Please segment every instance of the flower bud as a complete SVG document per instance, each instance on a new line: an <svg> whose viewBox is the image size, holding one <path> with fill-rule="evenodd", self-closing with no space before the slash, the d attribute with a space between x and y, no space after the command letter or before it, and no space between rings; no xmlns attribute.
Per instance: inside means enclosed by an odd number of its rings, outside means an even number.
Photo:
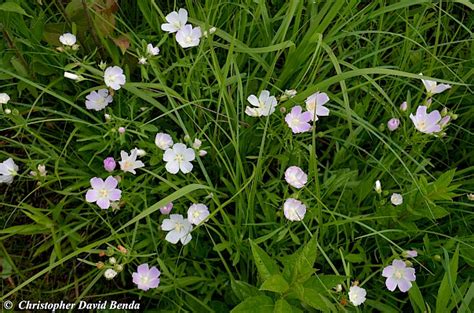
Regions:
<svg viewBox="0 0 474 313"><path fill-rule="evenodd" d="M161 214L166 215L170 214L171 211L173 207L173 203L171 202L169 203L163 207L161 208L160 209Z"/></svg>
<svg viewBox="0 0 474 313"><path fill-rule="evenodd" d="M117 274L117 272L115 270L111 269L107 269L104 273L104 277L109 280L113 279Z"/></svg>
<svg viewBox="0 0 474 313"><path fill-rule="evenodd" d="M126 130L126 128L124 127L120 127L119 126L118 131L120 134L124 134Z"/></svg>
<svg viewBox="0 0 474 313"><path fill-rule="evenodd" d="M387 126L390 131L394 131L395 130L399 127L400 123L400 120L397 118L393 118L391 119L387 122Z"/></svg>
<svg viewBox="0 0 474 313"><path fill-rule="evenodd" d="M111 172L116 168L116 162L113 157L107 157L103 162L104 168L106 171Z"/></svg>
<svg viewBox="0 0 474 313"><path fill-rule="evenodd" d="M379 194L381 194L382 190L382 189L381 185L380 180L378 180L375 182L375 186L374 190Z"/></svg>
<svg viewBox="0 0 474 313"><path fill-rule="evenodd" d="M196 138L193 143L192 146L193 148L197 150L198 149L201 147L202 143L202 141Z"/></svg>
<svg viewBox="0 0 474 313"><path fill-rule="evenodd" d="M207 155L207 151L205 150L199 150L199 156L201 157L205 157L203 156Z"/></svg>
<svg viewBox="0 0 474 313"><path fill-rule="evenodd" d="M115 257L110 257L109 259L109 263L113 265L114 263L115 265L116 261Z"/></svg>
<svg viewBox="0 0 474 313"><path fill-rule="evenodd" d="M6 109L5 108L4 113L8 115L9 113L10 115L12 111L11 110L11 109Z"/></svg>
<svg viewBox="0 0 474 313"><path fill-rule="evenodd" d="M101 262L98 262L97 261L96 266L98 269L102 269L105 265L104 263L100 261Z"/></svg>
<svg viewBox="0 0 474 313"><path fill-rule="evenodd" d="M400 106L400 110L404 112L407 110L408 106L406 101L404 101Z"/></svg>

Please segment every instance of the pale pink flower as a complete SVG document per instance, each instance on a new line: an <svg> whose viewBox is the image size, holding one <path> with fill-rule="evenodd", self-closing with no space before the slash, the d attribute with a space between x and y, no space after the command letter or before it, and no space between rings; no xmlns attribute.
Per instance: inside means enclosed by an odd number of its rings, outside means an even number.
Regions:
<svg viewBox="0 0 474 313"><path fill-rule="evenodd" d="M146 291L153 288L157 288L160 282L160 276L161 272L154 266L150 268L148 264L142 264L137 267L137 272L132 273L133 283L137 285L138 289Z"/></svg>
<svg viewBox="0 0 474 313"><path fill-rule="evenodd" d="M112 172L115 168L116 166L116 162L113 157L108 157L103 161L104 167L104 169L109 172Z"/></svg>
<svg viewBox="0 0 474 313"><path fill-rule="evenodd" d="M168 172L172 174L176 174L181 170L182 173L186 174L192 171L193 167L192 162L195 158L195 151L191 148L187 148L185 144L179 143L175 143L173 147L166 150L163 156L163 160L168 163L166 163L165 167Z"/></svg>
<svg viewBox="0 0 474 313"><path fill-rule="evenodd" d="M327 107L323 106L330 100L327 94L323 92L322 93L318 92L316 92L307 98L305 102L307 111L311 112L311 119L318 120L319 115L320 116L328 116L330 112L330 111Z"/></svg>
<svg viewBox="0 0 474 313"><path fill-rule="evenodd" d="M311 129L311 125L308 122L312 120L312 113L308 111L304 112L303 114L302 109L300 106L294 106L291 111L291 112L286 115L285 120L288 125L292 130L293 133L301 133L309 131Z"/></svg>
<svg viewBox="0 0 474 313"><path fill-rule="evenodd" d="M155 139L155 143L157 147L163 150L167 150L169 148L173 145L173 141L171 136L169 134L163 133L157 133Z"/></svg>
<svg viewBox="0 0 474 313"><path fill-rule="evenodd" d="M160 208L160 210L161 214L166 215L170 214L171 211L173 207L173 203L171 202L165 205L165 206Z"/></svg>
<svg viewBox="0 0 474 313"><path fill-rule="evenodd" d="M250 95L246 100L254 107L248 106L246 107L245 112L248 115L253 117L268 116L274 112L277 105L277 101L275 96L270 96L270 92L264 89L260 94L258 98L254 95Z"/></svg>
<svg viewBox="0 0 474 313"><path fill-rule="evenodd" d="M416 115L410 114L410 118L414 124L415 128L419 131L428 134L436 133L441 131L441 128L439 124L441 117L439 110L435 110L427 114L427 106L419 106L416 111Z"/></svg>
<svg viewBox="0 0 474 313"><path fill-rule="evenodd" d="M400 120L397 118L393 118L391 119L387 122L387 126L390 131L394 131L395 130L399 127L400 123Z"/></svg>
<svg viewBox="0 0 474 313"><path fill-rule="evenodd" d="M289 220L292 221L302 221L305 215L306 211L306 206L300 201L293 198L288 198L285 202L283 208L285 217Z"/></svg>
<svg viewBox="0 0 474 313"><path fill-rule="evenodd" d="M108 106L108 104L112 102L113 100L112 96L109 93L107 89L101 89L97 91L93 91L86 96L86 99L85 104L87 109L92 110L99 111L103 109Z"/></svg>
<svg viewBox="0 0 474 313"><path fill-rule="evenodd" d="M287 183L294 187L299 189L304 187L304 186L307 182L307 174L300 168L296 166L290 166L285 172L285 179Z"/></svg>
<svg viewBox="0 0 474 313"><path fill-rule="evenodd" d="M90 203L96 202L98 206L102 209L107 209L110 207L111 201L116 201L120 200L121 196L121 190L117 189L118 182L113 176L108 176L105 181L100 178L96 177L92 178L90 182L92 189L89 189L86 194L86 201Z"/></svg>
<svg viewBox="0 0 474 313"><path fill-rule="evenodd" d="M181 47L183 48L187 48L194 47L199 45L201 36L202 36L201 29L200 27L194 27L193 29L192 25L187 24L177 32L176 36L176 40Z"/></svg>
<svg viewBox="0 0 474 313"><path fill-rule="evenodd" d="M197 225L206 220L210 213L206 205L199 203L197 204L192 204L189 208L187 212L188 220L191 224Z"/></svg>
<svg viewBox="0 0 474 313"><path fill-rule="evenodd" d="M73 46L76 42L76 36L70 33L63 33L59 38L59 40L63 45L68 46Z"/></svg>
<svg viewBox="0 0 474 313"><path fill-rule="evenodd" d="M405 100L400 106L400 110L404 112L407 110L408 106L407 102Z"/></svg>
<svg viewBox="0 0 474 313"><path fill-rule="evenodd" d="M451 88L451 86L447 84L440 84L438 85L436 81L434 81L422 79L422 81L424 85L429 96L436 94L441 93L446 90L450 88ZM423 75L421 72L419 75Z"/></svg>
<svg viewBox="0 0 474 313"><path fill-rule="evenodd" d="M411 282L416 280L415 269L407 266L405 262L401 260L395 259L397 260L393 260L392 265L387 266L383 269L382 276L387 278L386 281L386 286L390 291L394 291L398 287L400 291L405 292L409 290L412 286Z"/></svg>
<svg viewBox="0 0 474 313"><path fill-rule="evenodd" d="M150 42L148 45L147 43L147 54L152 55L150 56L155 56L159 54L160 50L158 46L154 47Z"/></svg>
<svg viewBox="0 0 474 313"><path fill-rule="evenodd" d="M115 90L119 90L126 82L126 78L123 72L122 68L121 68L117 66L112 66L114 67L109 67L105 69L104 76L104 81L106 85L107 86Z"/></svg>

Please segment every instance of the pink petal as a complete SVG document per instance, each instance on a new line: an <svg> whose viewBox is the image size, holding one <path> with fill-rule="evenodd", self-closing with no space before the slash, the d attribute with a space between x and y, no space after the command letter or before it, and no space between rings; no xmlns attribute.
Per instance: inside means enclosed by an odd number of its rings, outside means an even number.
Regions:
<svg viewBox="0 0 474 313"><path fill-rule="evenodd" d="M405 292L409 290L412 286L411 282L405 279L400 279L398 282L398 286L401 292Z"/></svg>
<svg viewBox="0 0 474 313"><path fill-rule="evenodd" d="M106 180L104 185L105 189L109 189L107 190L113 189L118 185L118 181L112 176L108 176Z"/></svg>
<svg viewBox="0 0 474 313"><path fill-rule="evenodd" d="M96 202L99 196L98 192L95 190L91 189L87 191L86 196L86 201L90 203L95 202Z"/></svg>
<svg viewBox="0 0 474 313"><path fill-rule="evenodd" d="M97 189L102 189L104 184L104 182L101 178L95 177L90 179L90 183L92 187L92 188Z"/></svg>
<svg viewBox="0 0 474 313"><path fill-rule="evenodd" d="M149 265L146 263L142 264L137 267L137 272L140 276L144 276L148 275L149 269Z"/></svg>
<svg viewBox="0 0 474 313"><path fill-rule="evenodd" d="M109 199L103 198L99 198L96 202L98 206L102 209L108 209L110 207L110 203Z"/></svg>
<svg viewBox="0 0 474 313"><path fill-rule="evenodd" d="M385 283L388 290L393 291L396 289L398 282L395 278L391 277L389 277L388 279L387 277L386 283Z"/></svg>
<svg viewBox="0 0 474 313"><path fill-rule="evenodd" d="M116 201L120 200L121 196L121 190L117 189L114 189L109 192L109 199L112 201Z"/></svg>

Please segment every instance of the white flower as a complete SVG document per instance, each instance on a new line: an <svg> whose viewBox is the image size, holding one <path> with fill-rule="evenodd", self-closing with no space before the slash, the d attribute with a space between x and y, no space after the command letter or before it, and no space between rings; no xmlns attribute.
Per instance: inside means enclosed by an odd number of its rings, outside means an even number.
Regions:
<svg viewBox="0 0 474 313"><path fill-rule="evenodd" d="M64 77L72 80L78 81L80 77L80 76L77 75L73 73L69 72L64 72Z"/></svg>
<svg viewBox="0 0 474 313"><path fill-rule="evenodd" d="M415 269L411 267L407 267L406 263L404 261L397 259L392 261L392 265L388 266L383 269L382 276L387 278L386 281L386 286L390 291L394 291L397 287L403 292L407 292L412 286L411 282L416 280Z"/></svg>
<svg viewBox="0 0 474 313"><path fill-rule="evenodd" d="M198 149L201 147L202 143L202 141L196 138L193 143L192 146L193 148L197 150Z"/></svg>
<svg viewBox="0 0 474 313"><path fill-rule="evenodd" d="M296 96L297 92L296 90L292 89L290 90L285 90L284 95L289 98L292 98Z"/></svg>
<svg viewBox="0 0 474 313"><path fill-rule="evenodd" d="M40 163L37 167L39 175L44 177L45 175L46 177L47 173L45 165L41 164Z"/></svg>
<svg viewBox="0 0 474 313"><path fill-rule="evenodd" d="M358 306L365 302L367 293L365 289L358 286L351 286L348 293L350 302L355 306Z"/></svg>
<svg viewBox="0 0 474 313"><path fill-rule="evenodd" d="M247 106L245 112L248 115L253 117L268 116L274 112L277 105L277 101L275 96L270 96L270 92L264 89L260 94L258 99L255 95L250 95L247 100L253 107Z"/></svg>
<svg viewBox="0 0 474 313"><path fill-rule="evenodd" d="M104 76L104 81L106 85L107 86L115 90L119 90L126 82L126 78L121 68L117 66L112 66L114 67L109 67L105 69Z"/></svg>
<svg viewBox="0 0 474 313"><path fill-rule="evenodd" d="M13 177L17 175L18 167L14 162L12 158L9 158L1 163L0 164L0 183L2 183L11 184L13 181Z"/></svg>
<svg viewBox="0 0 474 313"><path fill-rule="evenodd" d="M76 42L76 36L70 33L63 33L59 38L60 42L64 45L67 46L73 46Z"/></svg>
<svg viewBox="0 0 474 313"><path fill-rule="evenodd" d="M380 194L382 192L382 188L381 185L380 180L378 180L375 182L375 186L374 190L378 193Z"/></svg>
<svg viewBox="0 0 474 313"><path fill-rule="evenodd" d="M115 257L110 257L109 259L109 263L113 265L117 262L116 261Z"/></svg>
<svg viewBox="0 0 474 313"><path fill-rule="evenodd" d="M107 89L101 89L97 91L92 91L88 96L87 94L86 99L85 104L87 109L92 110L100 111L101 110L108 106L108 104L112 102L113 100L112 96L109 93Z"/></svg>
<svg viewBox="0 0 474 313"><path fill-rule="evenodd" d="M402 195L397 193L393 193L391 197L391 203L396 206L401 205L403 203L403 199Z"/></svg>
<svg viewBox="0 0 474 313"><path fill-rule="evenodd" d="M446 90L451 88L451 86L447 84L440 84L438 85L436 81L426 80L422 79L422 81L427 91L428 95L431 95L429 96L436 94L441 93ZM421 72L419 75L423 75Z"/></svg>
<svg viewBox="0 0 474 313"><path fill-rule="evenodd" d="M193 28L191 24L187 24L177 32L176 36L176 40L182 48L186 48L198 46L200 42L200 39L202 35L200 27L197 27Z"/></svg>
<svg viewBox="0 0 474 313"><path fill-rule="evenodd" d="M8 109L8 108L4 110L4 113L8 115L9 114L11 114L11 109Z"/></svg>
<svg viewBox="0 0 474 313"><path fill-rule="evenodd" d="M147 64L147 58L145 57L141 57L138 59L138 63L142 65Z"/></svg>
<svg viewBox="0 0 474 313"><path fill-rule="evenodd" d="M117 272L115 270L111 269L107 269L104 273L104 277L109 280L113 279L117 274Z"/></svg>
<svg viewBox="0 0 474 313"><path fill-rule="evenodd" d="M188 13L186 9L180 8L178 12L174 11L168 14L165 18L168 23L165 23L161 25L161 29L166 32L173 33L178 31L184 27L186 25L188 17Z"/></svg>
<svg viewBox="0 0 474 313"><path fill-rule="evenodd" d="M171 136L169 134L163 133L157 133L155 139L155 143L157 147L163 150L167 150L169 148L173 145L173 141Z"/></svg>
<svg viewBox="0 0 474 313"><path fill-rule="evenodd" d="M290 166L285 172L285 179L287 183L294 187L299 189L304 187L304 186L307 182L307 174L300 168L296 166Z"/></svg>
<svg viewBox="0 0 474 313"><path fill-rule="evenodd" d="M139 149L135 148L131 150L130 155L126 152L125 151L121 151L121 159L123 160L119 161L119 162L121 169L125 172L129 172L133 174L137 174L136 173L135 169L139 168L144 167L144 163L141 161L137 161L138 151L138 150Z"/></svg>
<svg viewBox="0 0 474 313"><path fill-rule="evenodd" d="M5 93L0 93L0 104L7 104L10 99L9 95Z"/></svg>
<svg viewBox="0 0 474 313"><path fill-rule="evenodd" d="M184 174L191 172L193 166L191 162L195 159L195 151L191 148L187 148L185 144L179 143L175 143L173 147L166 150L163 156L163 161L167 162L165 167L168 172L174 174L178 173L179 169Z"/></svg>
<svg viewBox="0 0 474 313"><path fill-rule="evenodd" d="M323 105L325 104L330 100L327 94L325 93L316 92L307 98L305 102L307 111L308 111L312 113L312 119L317 120L319 116L328 116L330 111Z"/></svg>
<svg viewBox="0 0 474 313"><path fill-rule="evenodd" d="M302 221L305 215L306 211L306 206L300 201L293 198L290 198L285 201L283 209L284 209L284 214L287 219L291 221Z"/></svg>
<svg viewBox="0 0 474 313"><path fill-rule="evenodd" d="M184 245L190 242L192 238L191 232L193 227L191 223L186 219L184 219L182 215L178 214L171 214L169 219L164 219L161 226L162 230L169 231L165 238L169 242L175 244L179 241Z"/></svg>
<svg viewBox="0 0 474 313"><path fill-rule="evenodd" d="M192 204L189 208L187 212L188 216L188 221L192 224L197 225L206 220L210 213L206 205L198 203L199 204Z"/></svg>
<svg viewBox="0 0 474 313"><path fill-rule="evenodd" d="M160 51L159 47L153 47L153 46L150 42L147 46L147 53L152 56L154 56L158 55Z"/></svg>

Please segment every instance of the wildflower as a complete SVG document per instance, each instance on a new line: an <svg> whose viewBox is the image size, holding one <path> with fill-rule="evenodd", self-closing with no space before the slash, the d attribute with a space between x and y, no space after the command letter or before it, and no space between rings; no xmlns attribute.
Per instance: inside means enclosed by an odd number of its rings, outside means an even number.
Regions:
<svg viewBox="0 0 474 313"><path fill-rule="evenodd" d="M192 146L193 148L197 150L201 147L202 143L202 141L196 138L193 143Z"/></svg>
<svg viewBox="0 0 474 313"><path fill-rule="evenodd" d="M407 258L414 258L418 256L418 254L416 250L405 250L402 255Z"/></svg>
<svg viewBox="0 0 474 313"><path fill-rule="evenodd" d="M69 72L64 72L64 77L75 81L79 81L83 79L82 77L76 74Z"/></svg>
<svg viewBox="0 0 474 313"><path fill-rule="evenodd" d="M8 94L4 93L0 93L0 104L7 104L10 99L10 96Z"/></svg>
<svg viewBox="0 0 474 313"><path fill-rule="evenodd" d="M375 182L375 186L374 190L378 193L380 194L382 192L382 188L381 185L380 180L378 180Z"/></svg>
<svg viewBox="0 0 474 313"><path fill-rule="evenodd" d="M198 203L199 204L192 204L189 208L187 212L188 216L188 221L192 224L197 225L206 220L210 213L206 205Z"/></svg>
<svg viewBox="0 0 474 313"><path fill-rule="evenodd" d="M170 210L171 211L173 207L173 203L171 202L169 203L163 207L160 208L160 210L161 214L166 215L170 214Z"/></svg>
<svg viewBox="0 0 474 313"><path fill-rule="evenodd" d="M403 199L402 195L397 193L393 193L391 197L391 203L396 206L401 205L403 203Z"/></svg>
<svg viewBox="0 0 474 313"><path fill-rule="evenodd" d="M39 164L37 167L38 173L40 176L45 177L47 174L46 168L44 164Z"/></svg>
<svg viewBox="0 0 474 313"><path fill-rule="evenodd" d="M160 51L159 47L153 47L153 46L150 42L147 46L147 54L152 55L150 56L154 56L158 55Z"/></svg>
<svg viewBox="0 0 474 313"><path fill-rule="evenodd" d="M116 166L116 162L113 157L108 157L103 161L104 167L104 169L109 172L112 172L115 168Z"/></svg>
<svg viewBox="0 0 474 313"><path fill-rule="evenodd" d="M205 150L199 150L199 152L198 152L200 157L205 157L203 156L207 155L207 151Z"/></svg>
<svg viewBox="0 0 474 313"><path fill-rule="evenodd" d="M355 306L358 306L365 302L367 293L365 289L358 286L351 286L348 293L350 302Z"/></svg>
<svg viewBox="0 0 474 313"><path fill-rule="evenodd" d="M147 64L147 58L145 57L141 57L138 59L138 63L142 65Z"/></svg>
<svg viewBox="0 0 474 313"><path fill-rule="evenodd" d="M165 133L157 133L155 139L155 143L157 147L163 150L167 150L169 148L173 145L173 141L170 135Z"/></svg>
<svg viewBox="0 0 474 313"><path fill-rule="evenodd" d="M160 26L162 30L170 33L174 33L178 31L184 27L186 25L188 17L188 13L187 10L180 8L178 12L174 11L168 14L165 18L168 23L165 23Z"/></svg>
<svg viewBox="0 0 474 313"><path fill-rule="evenodd" d="M407 267L405 262L401 260L397 259L392 261L392 265L388 266L383 269L382 276L387 278L385 283L387 288L391 291L395 290L397 285L401 292L405 292L409 290L412 286L411 282L416 280L415 272L415 268Z"/></svg>
<svg viewBox="0 0 474 313"><path fill-rule="evenodd" d="M76 36L70 33L63 33L59 38L59 40L63 45L68 46L72 46L76 44Z"/></svg>
<svg viewBox="0 0 474 313"><path fill-rule="evenodd" d="M399 127L400 123L400 120L397 118L393 118L391 119L387 122L387 126L390 131L394 131L395 130Z"/></svg>
<svg viewBox="0 0 474 313"><path fill-rule="evenodd" d="M319 115L320 116L328 116L330 112L328 108L323 105L325 104L330 100L327 94L325 93L316 92L307 98L305 102L306 104L306 108L310 113L311 111L311 119L318 120Z"/></svg>
<svg viewBox="0 0 474 313"><path fill-rule="evenodd" d="M169 231L165 238L169 242L175 244L179 241L184 245L190 242L192 238L191 232L193 227L191 223L186 219L184 219L182 215L178 214L171 214L169 219L163 220L161 227L163 231Z"/></svg>
<svg viewBox="0 0 474 313"><path fill-rule="evenodd" d="M474 193L471 193L467 195L468 200L473 201L474 201Z"/></svg>
<svg viewBox="0 0 474 313"><path fill-rule="evenodd" d="M294 187L299 189L303 187L307 182L307 174L300 168L296 166L290 166L285 172L285 179L287 183Z"/></svg>
<svg viewBox="0 0 474 313"><path fill-rule="evenodd" d="M136 173L135 169L139 168L144 167L144 163L141 161L137 161L138 151L138 150L139 149L135 148L130 151L130 155L126 152L125 151L121 151L121 161L119 161L120 166L121 170L125 172L129 172L133 174L137 174Z"/></svg>
<svg viewBox="0 0 474 313"><path fill-rule="evenodd" d="M108 94L110 92L106 89L101 89L97 91L93 91L86 96L86 99L85 104L87 109L92 110L99 111L103 109L108 106L108 104L112 102L113 100L112 96Z"/></svg>
<svg viewBox="0 0 474 313"><path fill-rule="evenodd" d="M120 127L119 126L118 131L120 134L124 134L126 132L126 128L124 127Z"/></svg>
<svg viewBox="0 0 474 313"><path fill-rule="evenodd" d="M117 66L112 66L114 67L109 67L105 69L104 76L104 81L107 87L109 87L115 90L119 90L126 82L126 78L121 68Z"/></svg>
<svg viewBox="0 0 474 313"><path fill-rule="evenodd" d="M160 278L159 277L161 273L157 268L153 266L154 267L149 268L149 265L145 263L138 266L137 268L137 272L132 273L133 283L135 283L139 289L146 291L152 288L157 288L160 282Z"/></svg>
<svg viewBox="0 0 474 313"><path fill-rule="evenodd" d="M98 206L102 209L107 209L110 207L111 201L116 201L120 200L121 196L121 190L117 189L118 182L113 176L108 176L105 181L100 178L96 177L92 178L90 182L92 189L89 189L86 194L86 201L90 203L96 202Z"/></svg>
<svg viewBox="0 0 474 313"><path fill-rule="evenodd" d="M284 205L283 210L284 208L284 214L287 219L291 221L299 221L303 220L304 217L306 212L306 206L300 201L293 198L289 198L285 201Z"/></svg>
<svg viewBox="0 0 474 313"><path fill-rule="evenodd" d="M407 110L408 106L406 101L404 101L400 106L400 110L403 112L405 112Z"/></svg>
<svg viewBox="0 0 474 313"><path fill-rule="evenodd" d="M447 84L440 84L438 85L436 81L434 81L422 79L422 81L424 85L429 96L436 94L441 93L446 90L450 88L451 88L451 86ZM419 75L423 75L421 72Z"/></svg>
<svg viewBox="0 0 474 313"><path fill-rule="evenodd" d="M115 270L111 269L107 269L104 273L104 277L109 280L113 279L117 274L117 272Z"/></svg>
<svg viewBox="0 0 474 313"><path fill-rule="evenodd" d="M312 113L308 111L302 113L302 108L299 106L294 106L291 111L291 112L286 115L285 120L288 125L292 130L293 133L301 133L309 131L311 129L311 125L308 122L312 120Z"/></svg>
<svg viewBox="0 0 474 313"><path fill-rule="evenodd" d="M163 161L167 162L165 167L168 172L174 174L178 173L179 169L184 174L191 172L193 166L191 162L195 159L195 151L191 148L187 148L185 144L180 143L176 143L170 148L166 150L163 156Z"/></svg>
<svg viewBox="0 0 474 313"><path fill-rule="evenodd" d="M176 40L182 48L187 48L194 47L199 45L201 36L202 36L201 29L200 27L194 27L193 29L192 25L187 24L176 33Z"/></svg>
<svg viewBox="0 0 474 313"><path fill-rule="evenodd" d="M416 115L410 114L410 118L413 122L416 129L421 132L428 134L436 133L441 131L441 127L438 123L440 122L441 118L439 111L435 110L427 114L427 106L419 106L416 111Z"/></svg>
<svg viewBox="0 0 474 313"><path fill-rule="evenodd" d="M1 163L0 164L0 183L12 184L14 176L16 176L19 168L14 162L12 158L9 158Z"/></svg>
<svg viewBox="0 0 474 313"><path fill-rule="evenodd" d="M274 96L270 96L270 92L264 89L260 94L258 99L255 95L250 95L247 99L248 102L254 106L254 107L247 106L245 112L248 115L253 117L268 116L274 112L277 105L277 101Z"/></svg>

